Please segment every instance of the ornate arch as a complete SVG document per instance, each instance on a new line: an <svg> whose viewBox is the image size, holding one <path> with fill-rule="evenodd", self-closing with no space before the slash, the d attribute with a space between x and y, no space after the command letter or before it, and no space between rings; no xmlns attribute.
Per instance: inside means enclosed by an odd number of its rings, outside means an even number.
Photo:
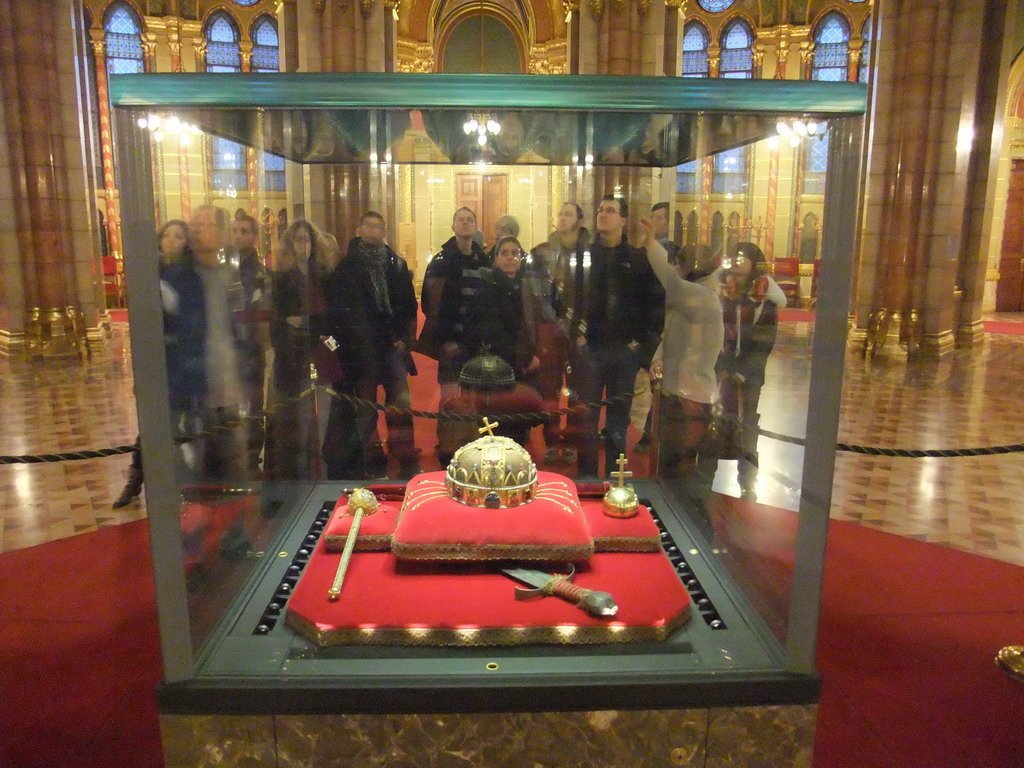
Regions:
<svg viewBox="0 0 1024 768"><path fill-rule="evenodd" d="M109 0L98 4L97 12L93 13L91 9L87 8L91 17L92 29L104 29L107 16L112 6L120 3L129 6L136 16L139 22L141 32L143 35L147 32L146 23L146 15L140 7L138 0Z"/></svg>
<svg viewBox="0 0 1024 768"><path fill-rule="evenodd" d="M509 29L517 46L522 71L527 71L531 36L531 26L529 18L520 18L508 8L507 4L494 0L467 0L448 12L448 8L452 5L444 0L434 0L433 10L435 14L432 18L428 34L435 51L435 68L440 69L448 41L455 28L464 21L478 15L495 17ZM522 11L522 5L516 1L516 6Z"/></svg>
<svg viewBox="0 0 1024 768"><path fill-rule="evenodd" d="M1021 50L1012 62L1008 76L1007 85L1007 96L1005 108L1005 115L1009 118L1024 119L1024 49Z"/></svg>

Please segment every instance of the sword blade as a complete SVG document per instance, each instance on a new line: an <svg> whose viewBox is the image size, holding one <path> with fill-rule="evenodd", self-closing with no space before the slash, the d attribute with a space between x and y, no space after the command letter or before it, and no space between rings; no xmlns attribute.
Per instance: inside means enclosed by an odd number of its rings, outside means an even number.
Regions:
<svg viewBox="0 0 1024 768"><path fill-rule="evenodd" d="M501 572L513 579L539 589L545 587L552 579L551 575L542 571L520 568L503 568Z"/></svg>

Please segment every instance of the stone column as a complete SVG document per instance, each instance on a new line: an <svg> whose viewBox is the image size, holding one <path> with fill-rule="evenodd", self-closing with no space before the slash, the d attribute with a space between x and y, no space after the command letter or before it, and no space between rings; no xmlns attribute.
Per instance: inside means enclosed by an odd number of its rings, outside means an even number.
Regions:
<svg viewBox="0 0 1024 768"><path fill-rule="evenodd" d="M321 70L327 72L375 72L396 71L396 47L387 41L396 39L393 3L387 5L379 0L360 0L343 4L327 2L321 8L315 5L320 15L321 51ZM387 216L380 165L386 158L380 157L370 164L322 166L322 181L317 186L323 189L324 216L323 227L337 237L342 249L354 233L359 214L370 208L380 210ZM375 160L375 148L371 148L371 160Z"/></svg>
<svg viewBox="0 0 1024 768"><path fill-rule="evenodd" d="M73 232L72 203L85 207L83 144L79 127L73 40L68 2L37 3L30 0L9 0L0 6L0 74L3 78L4 154L10 176L8 210L13 210L15 234L4 246L13 247L19 260L21 291L10 291L21 299L21 307L7 307L22 317L7 317L13 331L23 330L24 349L29 356L67 357L85 350L85 327L78 295L92 293L90 222L77 221ZM80 281L74 260L76 236L86 259Z"/></svg>
<svg viewBox="0 0 1024 768"><path fill-rule="evenodd" d="M987 92L1001 79L1000 60L1005 37L1006 9L1001 0L970 0L952 5L938 0L891 0L880 4L875 96L867 178L861 262L850 340L869 352L902 347L910 354L943 355L954 347L956 330L967 344L978 339L984 264L980 234L989 182L990 143L998 103ZM965 286L972 294L964 304Z"/></svg>

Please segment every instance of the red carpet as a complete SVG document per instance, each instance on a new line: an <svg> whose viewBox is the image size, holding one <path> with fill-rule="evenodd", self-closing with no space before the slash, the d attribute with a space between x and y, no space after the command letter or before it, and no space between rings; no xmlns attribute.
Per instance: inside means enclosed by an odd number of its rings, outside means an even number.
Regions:
<svg viewBox="0 0 1024 768"><path fill-rule="evenodd" d="M994 321L984 320L983 323L985 329L988 333L997 334L1024 335L1024 323L1020 322Z"/></svg>
<svg viewBox="0 0 1024 768"><path fill-rule="evenodd" d="M1003 676L991 661L1001 645L1024 642L1024 569L836 521L831 526L819 645L819 667L824 678L814 762L816 768L1019 768L1024 752L1024 688ZM161 675L145 523L140 521L0 556L0 581L7 586L0 615L0 768L145 768L162 765L157 713L151 694Z"/></svg>

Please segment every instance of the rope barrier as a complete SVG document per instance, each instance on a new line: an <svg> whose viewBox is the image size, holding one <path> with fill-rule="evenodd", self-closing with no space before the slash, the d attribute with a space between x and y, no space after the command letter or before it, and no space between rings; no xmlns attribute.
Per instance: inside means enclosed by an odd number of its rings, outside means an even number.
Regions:
<svg viewBox="0 0 1024 768"><path fill-rule="evenodd" d="M541 423L550 417L580 413L592 408L605 407L634 397L646 390L624 393L614 398L552 409L529 412L496 414L492 413L457 413L441 411L426 411L396 406L386 406L374 401L339 392L329 387L317 385L330 396L357 406L370 407L385 414L406 415L418 418L441 419L464 422L478 422L486 416L498 418L505 422L530 421ZM954 458L999 455L1024 452L1024 443L994 446L952 449L918 449L888 448L837 443L836 451L881 457L912 458ZM126 454L139 450L135 444L109 448L30 455L0 455L0 465L49 463L92 459ZM175 438L176 443L183 444L235 428L249 421L264 418L312 394L313 387L294 396L255 413L217 425L201 432L185 434ZM758 435L782 442L802 446L806 444L805 439L757 428ZM718 419L731 422L742 429L750 429L740 421L727 416Z"/></svg>

